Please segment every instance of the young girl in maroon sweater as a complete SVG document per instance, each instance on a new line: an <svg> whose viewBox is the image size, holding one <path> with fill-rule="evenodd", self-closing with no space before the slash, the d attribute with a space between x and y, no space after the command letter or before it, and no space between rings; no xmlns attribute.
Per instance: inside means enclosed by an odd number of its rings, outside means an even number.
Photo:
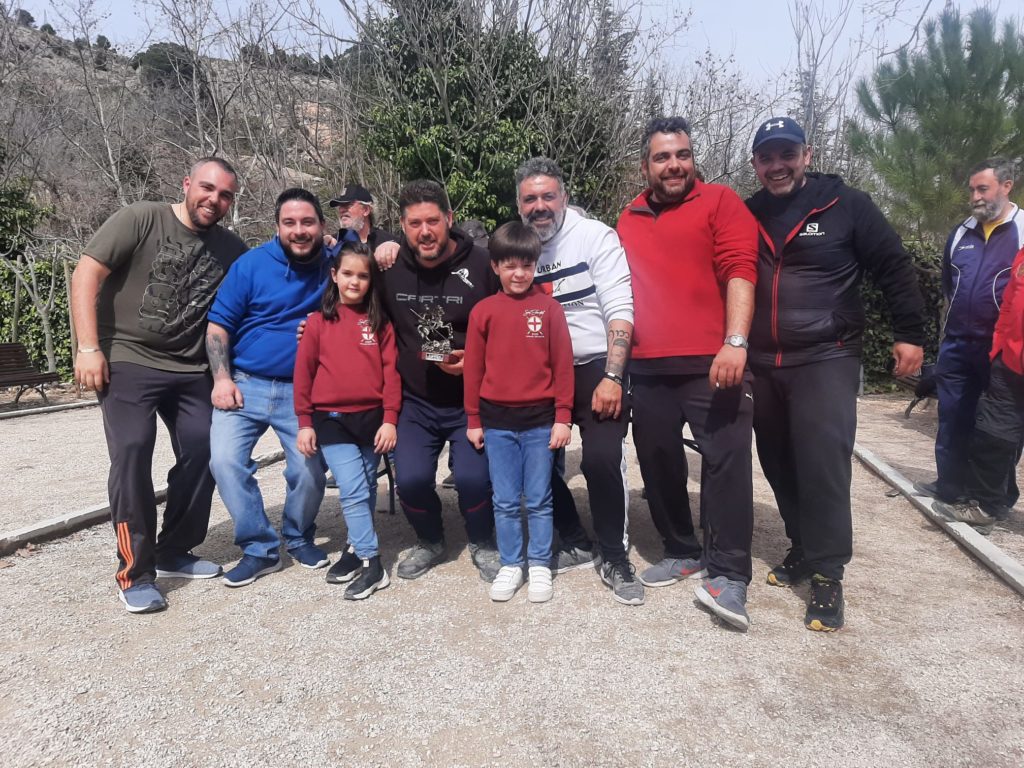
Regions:
<svg viewBox="0 0 1024 768"><path fill-rule="evenodd" d="M331 266L331 279L324 293L321 312L310 315L299 345L294 374L294 401L299 425L298 448L305 456L313 456L319 449L338 483L341 506L348 530L348 548L326 576L328 583L350 583L345 592L345 599L363 599L390 583L387 572L381 565L377 538L372 517L376 501L376 473L380 455L393 449L397 441L396 426L401 403L401 386L396 367L397 349L391 325L385 321L372 281L377 268L367 246L361 243L345 243Z"/></svg>

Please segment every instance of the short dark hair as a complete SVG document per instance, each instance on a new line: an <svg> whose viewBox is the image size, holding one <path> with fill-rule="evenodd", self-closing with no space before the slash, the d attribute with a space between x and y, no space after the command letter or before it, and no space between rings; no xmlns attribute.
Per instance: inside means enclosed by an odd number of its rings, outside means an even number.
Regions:
<svg viewBox="0 0 1024 768"><path fill-rule="evenodd" d="M1015 164L1013 160L1002 156L994 156L974 165L970 170L968 176L972 176L985 170L992 169L999 183L1003 183L1015 180Z"/></svg>
<svg viewBox="0 0 1024 768"><path fill-rule="evenodd" d="M534 176L542 175L554 178L558 183L560 192L565 193L564 174L558 164L554 160L541 156L527 160L517 168L514 175L517 193L517 198L519 188L523 181Z"/></svg>
<svg viewBox="0 0 1024 768"><path fill-rule="evenodd" d="M238 173L231 164L221 157L211 156L206 156L195 161L190 168L189 173L189 177L193 176L202 166L211 163L216 165L234 178L237 185L238 179Z"/></svg>
<svg viewBox="0 0 1024 768"><path fill-rule="evenodd" d="M507 260L521 260L531 262L538 262L541 253L542 245L540 238L532 228L520 221L510 221L497 229L490 237L488 245L491 262L500 263Z"/></svg>
<svg viewBox="0 0 1024 768"><path fill-rule="evenodd" d="M451 211L450 203L445 189L435 181L420 179L408 183L401 191L398 199L400 214L403 218L406 210L410 206L423 203L432 203L437 205L442 212L446 214Z"/></svg>
<svg viewBox="0 0 1024 768"><path fill-rule="evenodd" d="M319 198L313 193L301 187L294 187L285 190L278 197L275 204L275 221L279 223L282 208L285 203L295 200L297 200L309 203L314 208L321 223L325 221L324 216Z"/></svg>
<svg viewBox="0 0 1024 768"><path fill-rule="evenodd" d="M681 116L655 118L649 121L645 127L642 140L641 153L641 160L646 161L649 156L651 136L658 133L680 133L690 136L691 127L688 121Z"/></svg>

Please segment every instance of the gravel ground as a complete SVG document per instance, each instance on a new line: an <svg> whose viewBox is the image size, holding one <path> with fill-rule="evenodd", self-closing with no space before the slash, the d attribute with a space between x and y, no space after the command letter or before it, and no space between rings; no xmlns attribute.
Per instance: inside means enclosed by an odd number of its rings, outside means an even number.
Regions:
<svg viewBox="0 0 1024 768"><path fill-rule="evenodd" d="M6 766L100 765L211 766L306 764L382 765L721 766L1014 766L1024 765L1024 601L900 498L887 498L888 487L855 462L853 492L856 555L846 577L847 628L833 636L808 632L801 626L807 587L792 591L764 585L765 572L786 550L767 484L756 475L755 577L749 593L750 633L733 632L694 606L690 583L648 591L646 606L631 608L615 604L592 570L559 576L552 603L530 605L522 592L509 604L491 604L471 564L451 492L444 492L450 560L417 582L399 581L365 602L349 603L317 573L293 565L240 591L212 582L163 581L172 607L161 615L129 616L115 598L113 540L105 525L48 544L0 571L0 745ZM631 492L631 539L638 568L660 556L660 546L638 490ZM218 502L202 554L224 563L238 558L228 517ZM389 569L413 538L401 515L377 517L384 561ZM324 503L318 540L335 555L345 536L333 498ZM282 497L279 467L261 473L272 517L279 515ZM570 483L585 511L582 477ZM578 449L569 455L569 471L578 471ZM641 485L631 456L632 483Z"/></svg>
<svg viewBox="0 0 1024 768"><path fill-rule="evenodd" d="M937 414L934 403L927 408L920 406L913 411L909 419L905 418L904 411L910 400L906 395L863 398L858 408L858 443L870 449L911 481L930 481L935 480L934 443L937 426ZM995 527L989 538L991 542L1019 561L1024 563L1024 514L1019 506L1008 519ZM1017 466L1017 486L1024 489L1024 461Z"/></svg>
<svg viewBox="0 0 1024 768"><path fill-rule="evenodd" d="M99 407L92 407L46 414L20 416L0 421L0 477L4 478L4 493L0 501L0 531L9 531L107 502L106 482L110 464ZM156 487L165 484L167 473L174 462L169 435L163 423L158 420L158 432L154 452L152 477ZM257 445L256 454L268 453L281 447L274 434L269 431Z"/></svg>

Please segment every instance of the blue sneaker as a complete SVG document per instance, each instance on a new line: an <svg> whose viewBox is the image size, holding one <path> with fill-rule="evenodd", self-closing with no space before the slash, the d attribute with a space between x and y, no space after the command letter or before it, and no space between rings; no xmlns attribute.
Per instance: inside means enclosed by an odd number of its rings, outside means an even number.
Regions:
<svg viewBox="0 0 1024 768"><path fill-rule="evenodd" d="M318 569L329 565L329 559L326 553L321 549L312 544L304 544L304 545L288 550L289 555L302 566L309 569Z"/></svg>
<svg viewBox="0 0 1024 768"><path fill-rule="evenodd" d="M168 556L157 563L156 572L157 577L195 579L208 579L220 576L223 572L221 566L212 562L198 557L189 552L181 555Z"/></svg>
<svg viewBox="0 0 1024 768"><path fill-rule="evenodd" d="M260 577L282 570L283 565L279 558L261 558L249 555L244 555L240 562L223 576L223 582L230 587L241 587L252 583Z"/></svg>
<svg viewBox="0 0 1024 768"><path fill-rule="evenodd" d="M119 597L128 612L133 613L147 613L160 611L167 608L167 601L154 584L150 583L143 583L119 591Z"/></svg>

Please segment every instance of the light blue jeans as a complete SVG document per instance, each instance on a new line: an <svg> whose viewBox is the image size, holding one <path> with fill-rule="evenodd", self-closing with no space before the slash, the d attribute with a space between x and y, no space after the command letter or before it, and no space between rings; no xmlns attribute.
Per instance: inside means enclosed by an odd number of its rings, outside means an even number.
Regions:
<svg viewBox="0 0 1024 768"><path fill-rule="evenodd" d="M220 495L234 522L236 543L245 554L263 558L279 558L280 540L265 512L263 500L255 475L257 467L252 458L253 448L268 428L273 428L284 450L286 491L282 520L281 533L287 549L291 550L313 542L316 515L324 495L325 475L320 456L304 457L297 449L298 422L294 410L292 381L288 380L270 379L236 371L233 378L242 394L244 404L241 409L228 411L214 409L210 435L211 458L210 465Z"/></svg>
<svg viewBox="0 0 1024 768"><path fill-rule="evenodd" d="M340 443L320 446L321 453L337 482L341 507L348 531L348 542L361 560L379 555L378 539L373 525L373 513L376 505L377 473L380 457L372 447L360 446L353 444Z"/></svg>
<svg viewBox="0 0 1024 768"><path fill-rule="evenodd" d="M545 426L522 430L485 429L485 448L492 487L497 544L502 565L524 566L523 528L519 502L525 497L529 538L526 549L525 561L527 565L550 566L553 532L551 478L555 453L549 447L551 426Z"/></svg>

